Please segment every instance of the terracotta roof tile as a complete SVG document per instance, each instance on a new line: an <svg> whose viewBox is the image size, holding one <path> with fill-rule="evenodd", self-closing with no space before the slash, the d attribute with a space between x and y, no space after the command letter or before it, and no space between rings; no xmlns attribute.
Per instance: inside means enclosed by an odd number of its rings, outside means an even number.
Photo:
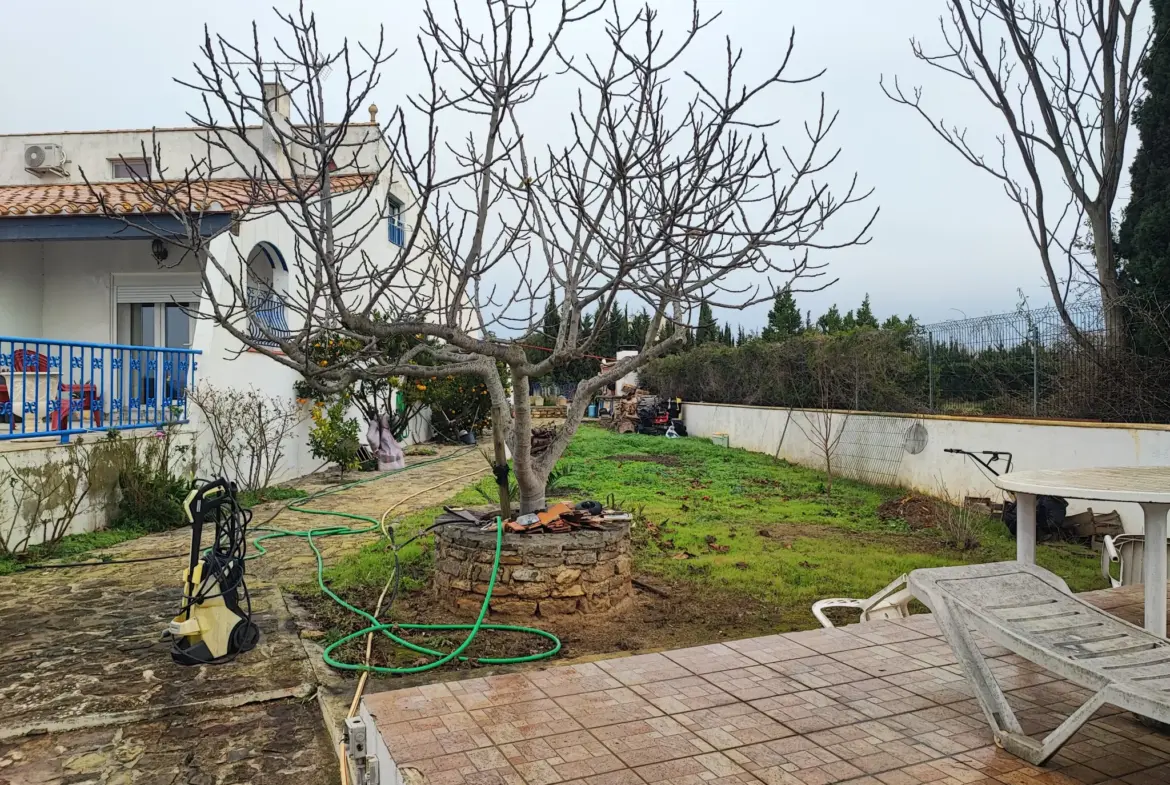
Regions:
<svg viewBox="0 0 1170 785"><path fill-rule="evenodd" d="M119 214L148 214L165 212L159 199L148 199L143 185L130 181L100 183L64 183L0 186L0 217L101 214L103 201L109 211ZM188 186L178 182L158 182L153 185L170 193L165 202L176 207L183 206L198 212L234 212L254 204L267 204L292 200L288 193L253 183L246 179L218 179L193 183ZM368 175L352 174L332 176L331 185L334 192L341 193L357 189L367 182Z"/></svg>

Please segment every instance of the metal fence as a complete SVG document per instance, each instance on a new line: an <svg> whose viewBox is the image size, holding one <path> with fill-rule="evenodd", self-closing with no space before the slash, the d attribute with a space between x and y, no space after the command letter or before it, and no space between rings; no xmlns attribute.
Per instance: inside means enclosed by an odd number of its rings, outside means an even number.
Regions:
<svg viewBox="0 0 1170 785"><path fill-rule="evenodd" d="M0 440L23 439L53 436L66 443L71 435L97 431L160 427L188 422L188 391L194 386L199 350L59 341L31 338L0 336Z"/></svg>
<svg viewBox="0 0 1170 785"><path fill-rule="evenodd" d="M1093 381L1099 374L1099 358L1074 340L1055 307L937 323L921 327L917 349L927 368L927 409L932 412L956 414L1065 417L1093 416ZM1104 336L1104 321L1100 304L1084 303L1067 308L1072 322L1092 343Z"/></svg>

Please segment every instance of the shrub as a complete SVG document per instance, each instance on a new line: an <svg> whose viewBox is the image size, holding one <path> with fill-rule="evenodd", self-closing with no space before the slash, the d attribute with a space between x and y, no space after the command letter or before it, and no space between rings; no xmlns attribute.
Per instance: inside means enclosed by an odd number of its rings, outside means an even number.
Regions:
<svg viewBox="0 0 1170 785"><path fill-rule="evenodd" d="M431 377L405 378L392 377L361 379L354 381L342 395L359 408L368 422L373 422L381 415L389 415L391 432L400 442L406 437L411 419L429 409L430 425L439 439L456 442L461 431L481 432L491 425L491 399L485 384L476 375L436 375ZM396 358L418 344L418 340L400 336L378 342L379 351L370 354L368 359L354 359L367 356L367 347L354 338L326 332L313 342L308 351L308 363L324 369L349 364L365 366L379 358ZM294 390L298 400L313 400L326 406L337 400L338 394L321 394L308 377L295 382ZM507 388L505 365L499 364L501 379Z"/></svg>
<svg viewBox="0 0 1170 785"><path fill-rule="evenodd" d="M962 551L978 548L986 526L986 516L973 508L955 505L948 500L937 501L936 526L943 538L943 544Z"/></svg>
<svg viewBox="0 0 1170 785"><path fill-rule="evenodd" d="M122 440L116 431L111 431L107 438L109 445L108 453L119 462L118 488L119 496L116 512L111 523L113 528L140 530L146 532L158 532L185 525L186 519L182 504L191 486L191 477L182 475L184 458L190 453L188 446L176 443L176 431L169 427L156 432L153 436L131 440Z"/></svg>
<svg viewBox="0 0 1170 785"><path fill-rule="evenodd" d="M313 409L311 415L313 425L309 434L309 447L313 457L338 465L342 473L358 467L360 445L358 420L345 417L349 404L349 397L343 395L327 405L319 402Z"/></svg>
<svg viewBox="0 0 1170 785"><path fill-rule="evenodd" d="M190 398L203 414L212 443L211 457L217 474L235 481L241 490L254 491L268 486L285 455L285 443L303 416L300 407L294 400L262 394L254 389L218 388L202 383L190 393Z"/></svg>
<svg viewBox="0 0 1170 785"><path fill-rule="evenodd" d="M422 407L429 407L431 426L437 436L446 441L457 441L460 431L464 430L478 434L491 426L491 398L486 386L478 377L469 375L445 375L404 381L406 402Z"/></svg>
<svg viewBox="0 0 1170 785"><path fill-rule="evenodd" d="M738 347L703 345L694 350L654 361L639 372L641 383L663 396L694 401L753 405L913 412L923 410L928 382L924 363L917 356L908 333L898 330L860 330L846 334L827 336L798 336L776 343L757 341ZM834 382L827 391L819 380L828 367Z"/></svg>

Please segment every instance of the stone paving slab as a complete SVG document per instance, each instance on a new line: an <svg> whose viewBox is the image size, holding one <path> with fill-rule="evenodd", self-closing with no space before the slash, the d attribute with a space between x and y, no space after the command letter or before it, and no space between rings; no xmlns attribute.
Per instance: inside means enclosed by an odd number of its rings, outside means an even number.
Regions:
<svg viewBox="0 0 1170 785"><path fill-rule="evenodd" d="M338 768L321 705L326 706L334 723L349 705L354 680L335 679L324 698L319 688L325 676L311 662L281 587L315 580L315 561L303 538L268 541L269 555L249 562L247 580L262 638L257 648L227 665L187 668L175 665L159 635L180 605L183 558L78 569L28 571L0 578L0 785L69 785L73 783L188 785L283 782L311 785L335 782ZM316 500L315 509L344 509L378 518L387 507L416 493L394 515L437 504L477 477L459 479L486 466L481 456L474 452ZM190 529L182 529L132 540L101 552L115 560L188 553ZM328 564L379 536L374 533L318 541ZM283 511L272 525L296 531L338 523L337 519ZM284 504L258 506L252 526L259 526ZM318 699L290 702L288 695L313 695ZM434 460L412 456L410 463Z"/></svg>
<svg viewBox="0 0 1170 785"><path fill-rule="evenodd" d="M323 731L320 711L314 700L271 702L221 710L198 711L109 727L27 736L0 742L0 785L46 785L50 783L101 783L105 785L218 785L222 783L262 785L330 785L337 780L336 758Z"/></svg>
<svg viewBox="0 0 1170 785"><path fill-rule="evenodd" d="M278 588L252 581L253 618L262 631L257 649L226 666L187 668L172 663L168 644L159 640L163 626L182 600L180 587L141 589L128 571L111 581L88 577L71 587L71 592L39 597L35 602L9 602L0 609L3 629L12 631L0 657L0 728L50 726L96 714L113 714L192 704L225 696L296 688L312 683L312 674Z"/></svg>
<svg viewBox="0 0 1170 785"><path fill-rule="evenodd" d="M428 785L649 785L654 783L764 785L1148 785L1170 783L1170 737L1150 730L1114 707L1104 707L1046 768L1033 767L995 747L984 717L932 619L928 616L790 634L379 693L363 699L396 763L419 771ZM984 639L980 643L1027 733L1047 733L1089 695Z"/></svg>

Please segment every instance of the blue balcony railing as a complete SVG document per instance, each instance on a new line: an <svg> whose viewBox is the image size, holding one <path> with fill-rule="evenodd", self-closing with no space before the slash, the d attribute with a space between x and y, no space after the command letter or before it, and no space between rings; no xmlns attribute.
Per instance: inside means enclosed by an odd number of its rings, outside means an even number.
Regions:
<svg viewBox="0 0 1170 785"><path fill-rule="evenodd" d="M271 290L262 289L249 291L249 336L258 343L275 346L276 342L267 336L285 338L292 334L287 323L285 302Z"/></svg>
<svg viewBox="0 0 1170 785"><path fill-rule="evenodd" d="M196 350L62 341L0 336L0 440L54 436L67 443L71 435L99 431L161 427L189 422L187 390L193 389L200 351Z"/></svg>

